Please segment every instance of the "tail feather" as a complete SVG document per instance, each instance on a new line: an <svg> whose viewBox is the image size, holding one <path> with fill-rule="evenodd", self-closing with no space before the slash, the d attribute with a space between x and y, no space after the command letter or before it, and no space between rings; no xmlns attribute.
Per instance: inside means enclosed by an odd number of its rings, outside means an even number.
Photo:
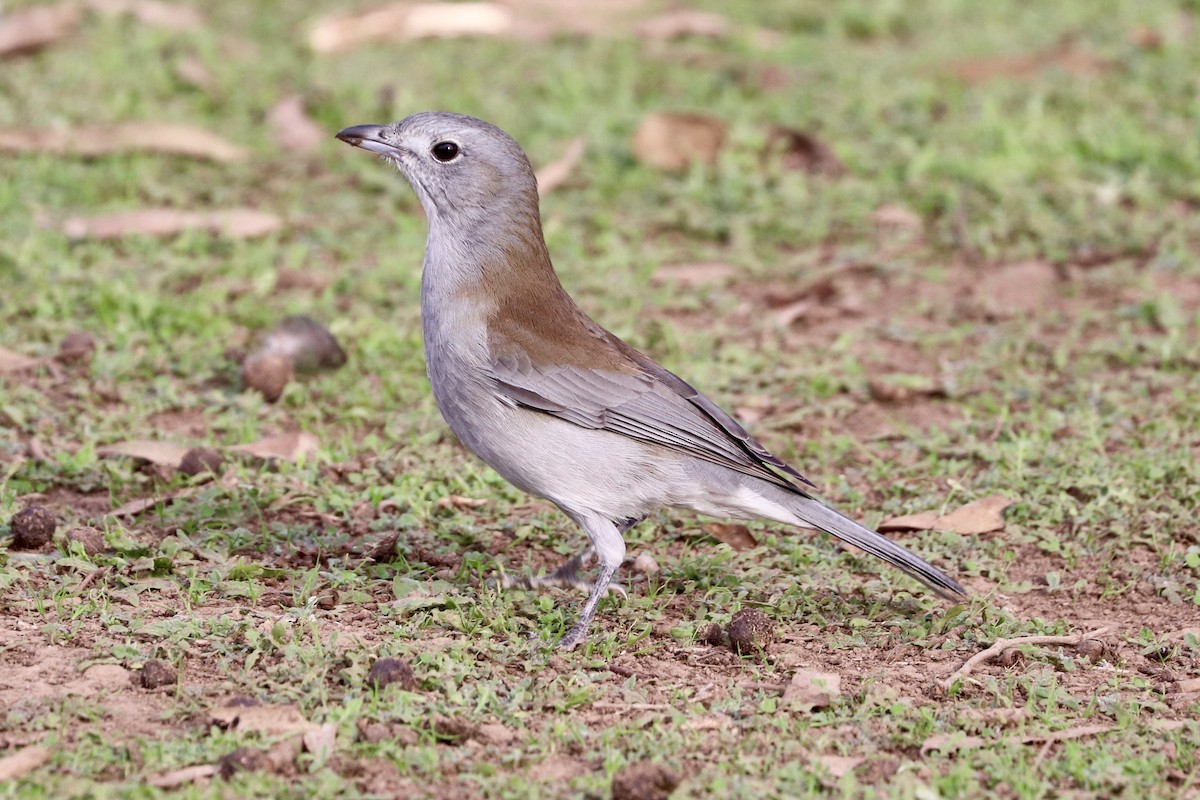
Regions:
<svg viewBox="0 0 1200 800"><path fill-rule="evenodd" d="M942 597L953 600L966 596L966 591L960 584L926 561L903 547L811 498L805 497L793 497L790 504L794 513L808 525L818 528L895 566L924 584Z"/></svg>

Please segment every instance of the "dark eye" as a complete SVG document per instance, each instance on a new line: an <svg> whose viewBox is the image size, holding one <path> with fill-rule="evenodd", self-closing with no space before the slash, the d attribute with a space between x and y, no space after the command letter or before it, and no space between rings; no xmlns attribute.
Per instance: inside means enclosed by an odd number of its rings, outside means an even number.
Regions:
<svg viewBox="0 0 1200 800"><path fill-rule="evenodd" d="M434 144L431 150L433 157L440 162L444 163L452 161L459 155L460 149L458 145L453 142L445 141Z"/></svg>

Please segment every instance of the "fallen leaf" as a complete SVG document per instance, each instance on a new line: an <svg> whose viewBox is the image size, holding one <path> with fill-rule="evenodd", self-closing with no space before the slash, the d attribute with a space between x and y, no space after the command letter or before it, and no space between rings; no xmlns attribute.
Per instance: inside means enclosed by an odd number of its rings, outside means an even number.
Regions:
<svg viewBox="0 0 1200 800"><path fill-rule="evenodd" d="M1025 722L1029 717L1029 711L1024 708L981 708L977 709L964 709L957 714L957 718L960 723L975 723L981 725L998 725L1004 727L1015 725Z"/></svg>
<svg viewBox="0 0 1200 800"><path fill-rule="evenodd" d="M1005 523L1002 511L1015 502L1000 495L991 495L969 503L937 520L936 528L955 532L964 535L974 535L1003 530Z"/></svg>
<svg viewBox="0 0 1200 800"><path fill-rule="evenodd" d="M729 20L723 15L713 12L681 9L660 14L645 21L637 26L637 34L646 39L664 41L688 37L699 37L715 39L724 38L729 35L731 27Z"/></svg>
<svg viewBox="0 0 1200 800"><path fill-rule="evenodd" d="M257 733L267 736L280 736L292 734L303 734L316 730L319 726L307 720L296 706L288 705L260 705L252 706L233 705L219 707L209 710L209 723L227 730L234 730L244 733Z"/></svg>
<svg viewBox="0 0 1200 800"><path fill-rule="evenodd" d="M197 10L181 3L169 3L158 0L86 0L85 5L92 10L103 13L132 15L141 23L170 30L189 31L201 29L205 24L205 19Z"/></svg>
<svg viewBox="0 0 1200 800"><path fill-rule="evenodd" d="M1174 691L1181 693L1187 693L1200 692L1200 678L1190 678L1176 681Z"/></svg>
<svg viewBox="0 0 1200 800"><path fill-rule="evenodd" d="M6 13L0 13L0 57L29 54L48 46L74 31L79 25L81 18L80 10L74 2L66 2L53 5L35 6Z"/></svg>
<svg viewBox="0 0 1200 800"><path fill-rule="evenodd" d="M581 159L586 149L586 139L578 136L569 143L560 158L545 165L536 172L536 179L538 190L541 196L545 196L565 183L573 173Z"/></svg>
<svg viewBox="0 0 1200 800"><path fill-rule="evenodd" d="M930 735L922 744L920 750L922 756L934 751L951 752L963 749L971 749L983 746L986 742L982 737L968 736L956 732L952 733Z"/></svg>
<svg viewBox="0 0 1200 800"><path fill-rule="evenodd" d="M793 674L790 682L784 691L783 698L784 703L798 710L807 710L827 707L840 696L840 674L806 670L800 670Z"/></svg>
<svg viewBox="0 0 1200 800"><path fill-rule="evenodd" d="M184 83L208 93L214 92L217 85L210 72L203 62L195 56L189 55L183 57L174 63L174 73Z"/></svg>
<svg viewBox="0 0 1200 800"><path fill-rule="evenodd" d="M157 788L172 789L212 777L217 773L217 766L210 764L202 764L182 768L148 778L146 783Z"/></svg>
<svg viewBox="0 0 1200 800"><path fill-rule="evenodd" d="M659 285L671 283L687 287L696 287L708 284L722 282L740 273L739 268L733 265L717 262L695 262L663 265L657 268L652 275L652 281Z"/></svg>
<svg viewBox="0 0 1200 800"><path fill-rule="evenodd" d="M872 214L872 220L878 226L919 230L923 228L923 221L920 216L905 206L893 204L889 204L878 207Z"/></svg>
<svg viewBox="0 0 1200 800"><path fill-rule="evenodd" d="M828 755L820 755L815 758L817 762L825 767L833 778L839 779L848 773L866 760L864 757L853 757L830 754Z"/></svg>
<svg viewBox="0 0 1200 800"><path fill-rule="evenodd" d="M266 460L277 459L295 461L316 453L319 448L319 439L311 433L300 431L266 437L255 442L226 448L230 451Z"/></svg>
<svg viewBox="0 0 1200 800"><path fill-rule="evenodd" d="M807 299L800 299L781 306L773 311L777 324L782 327L787 328L797 321L807 316L815 307L813 302Z"/></svg>
<svg viewBox="0 0 1200 800"><path fill-rule="evenodd" d="M868 379L868 392L872 399L885 404L904 404L920 398L946 398L947 388L924 376L916 376L896 374L879 379Z"/></svg>
<svg viewBox="0 0 1200 800"><path fill-rule="evenodd" d="M279 230L283 225L282 219L276 215L249 208L237 208L218 211L195 212L162 208L158 209L145 209L92 216L71 217L63 221L61 229L69 238L105 240L133 235L169 236L192 230L199 230L236 239L261 237Z"/></svg>
<svg viewBox="0 0 1200 800"><path fill-rule="evenodd" d="M154 497L137 499L121 505L108 512L108 516L119 517L132 517L161 505L167 505L178 499L197 493L201 487L187 487L182 489L170 492Z"/></svg>
<svg viewBox="0 0 1200 800"><path fill-rule="evenodd" d="M836 177L846 172L844 165L830 146L810 133L796 129L777 126L772 128L768 134L768 150L781 153L783 167Z"/></svg>
<svg viewBox="0 0 1200 800"><path fill-rule="evenodd" d="M720 120L703 114L678 112L655 112L645 116L634 135L633 144L634 155L642 163L655 168L670 170L681 170L693 163L711 164L715 162L724 143L727 131L727 125Z"/></svg>
<svg viewBox="0 0 1200 800"><path fill-rule="evenodd" d="M169 442L153 440L129 440L99 447L95 450L97 455L103 457L125 457L166 466L177 470L185 454L189 451L189 447Z"/></svg>
<svg viewBox="0 0 1200 800"><path fill-rule="evenodd" d="M52 751L48 748L37 745L25 747L14 753L0 759L0 781L11 781L23 776L47 763L52 758Z"/></svg>
<svg viewBox="0 0 1200 800"><path fill-rule="evenodd" d="M895 532L906 532L931 530L936 527L941 516L934 512L920 512L915 514L903 515L892 518L880 523L877 529L880 533Z"/></svg>
<svg viewBox="0 0 1200 800"><path fill-rule="evenodd" d="M386 40L399 41L426 38L451 38L473 36L498 36L509 32L513 24L512 12L500 4L483 2L458 3L397 3L357 14L328 17L317 21L309 31L309 45L315 52L326 53L344 51L368 42Z"/></svg>
<svg viewBox="0 0 1200 800"><path fill-rule="evenodd" d="M23 371L37 366L42 363L41 359L34 358L0 347L0 374Z"/></svg>
<svg viewBox="0 0 1200 800"><path fill-rule="evenodd" d="M969 503L945 515L928 512L899 516L882 522L877 529L880 533L932 530L943 530L955 532L964 535L975 535L1002 530L1005 524L1002 511L1015 502L999 495L992 495Z"/></svg>
<svg viewBox="0 0 1200 800"><path fill-rule="evenodd" d="M296 370L300 372L339 368L346 363L347 355L334 336L325 326L308 316L298 315L286 318L263 338L256 353L247 359L263 355L284 357Z"/></svg>
<svg viewBox="0 0 1200 800"><path fill-rule="evenodd" d="M206 130L184 125L147 121L95 127L73 127L69 131L40 129L36 130L0 129L0 152L37 153L91 157L129 151L142 151L224 162L231 162L244 158L244 151L226 140Z"/></svg>
<svg viewBox="0 0 1200 800"><path fill-rule="evenodd" d="M331 284L333 279L331 275L314 271L294 269L284 267L277 270L274 291L303 290L310 291L316 294L324 291Z"/></svg>
<svg viewBox="0 0 1200 800"><path fill-rule="evenodd" d="M438 499L435 506L440 509L452 508L463 509L470 509L484 507L490 502L486 499L465 497L456 495L449 495Z"/></svg>
<svg viewBox="0 0 1200 800"><path fill-rule="evenodd" d="M739 552L747 550L757 546L757 542L749 528L745 524L735 523L710 522L702 525L701 529L707 534L728 545L734 550Z"/></svg>
<svg viewBox="0 0 1200 800"><path fill-rule="evenodd" d="M328 137L325 131L315 123L306 111L303 98L298 95L291 95L279 101L267 111L266 118L276 137L282 144L282 149L287 152L308 153L317 149Z"/></svg>
<svg viewBox="0 0 1200 800"><path fill-rule="evenodd" d="M315 757L318 763L323 763L334 753L336 741L337 727L336 723L325 723L305 732L302 737L302 741L304 750Z"/></svg>
<svg viewBox="0 0 1200 800"><path fill-rule="evenodd" d="M1074 44L1068 42L1048 50L1030 54L1005 55L954 61L945 68L948 73L967 83L980 83L996 78L1028 78L1047 70L1056 69L1070 74L1081 75L1096 74L1111 68L1112 62Z"/></svg>
<svg viewBox="0 0 1200 800"><path fill-rule="evenodd" d="M974 294L987 311L998 316L1024 316L1045 306L1058 295L1058 277L1054 266L1048 262L1038 261L1030 261L1015 264L995 266L987 269L974 284Z"/></svg>

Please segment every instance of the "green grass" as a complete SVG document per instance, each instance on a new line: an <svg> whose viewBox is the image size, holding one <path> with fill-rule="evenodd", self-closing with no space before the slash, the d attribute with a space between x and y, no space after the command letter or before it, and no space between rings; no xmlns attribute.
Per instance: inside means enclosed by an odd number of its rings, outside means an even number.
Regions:
<svg viewBox="0 0 1200 800"><path fill-rule="evenodd" d="M8 797L157 797L144 779L273 741L209 725L208 710L237 695L299 707L309 720L339 727L334 755L176 789L180 796L606 797L616 769L649 758L681 773L680 797L1185 797L1198 791L1199 706L1177 684L1200 676L1200 468L1200 94L1195 2L819 2L699 3L733 20L728 39L650 43L615 25L605 35L368 45L342 55L312 55L304 35L322 4L205 2L206 26L193 32L156 29L128 17L89 14L73 37L0 68L0 127L67 131L99 123L156 120L203 126L248 149L247 160L224 165L136 152L95 158L0 153L0 347L49 358L69 332L88 331L99 345L90 364L0 377L0 527L30 502L53 508L61 526L102 526L107 552L0 550L2 741L50 747L49 763L0 789ZM950 609L902 577L820 538L753 523L759 547L738 554L701 534L696 519L664 513L629 533L629 553L652 552L662 574L630 585L630 601L605 603L589 645L563 657L541 647L573 622L579 597L498 592L487 582L501 571L543 570L580 548L583 536L555 510L514 490L458 446L436 413L424 376L417 294L426 223L395 171L331 139L339 128L433 108L476 114L510 131L542 165L582 134L589 147L571 182L543 199L546 237L564 283L594 317L743 415L765 408L755 434L817 482L827 500L871 522L1002 493L1014 500L1003 531L975 536L929 531L902 538L970 585L973 599ZM295 380L274 406L242 388L227 356L292 313L326 322L351 356L343 369ZM231 462L218 482L163 476L95 455L98 446L136 437L227 447L296 428L319 436L319 454L296 465ZM283 232L247 242L196 234L72 242L54 224L66 216L162 206L201 211L243 204L283 215ZM731 126L718 163L668 175L638 163L630 139L646 112L703 110ZM1012 665L986 665L946 696L936 684L995 638L1083 631L1117 625L1095 665L1069 647L1029 648ZM769 659L740 658L696 640L697 630L751 606L769 615L781 636ZM761 151L773 123L809 131L831 145L847 169L836 179L789 170ZM312 155L296 154L263 117L274 102L297 92L330 140ZM180 680L168 688L88 687L83 670L101 662L137 668L152 657L172 663ZM840 673L843 693L829 707L798 712L780 694L798 668ZM1005 270L1028 260L1046 265L1045 303L1012 313L986 293L1017 290ZM698 288L654 282L662 264L711 260L738 267L732 280ZM389 655L412 663L417 690L368 688L370 664ZM807 315L784 328L775 311L822 275L833 275ZM110 507L187 487L196 491L132 519L103 516ZM879 227L872 214L889 205L918 214L920 231ZM325 275L325 289L275 290L282 269ZM212 74L211 93L186 84L173 66L189 56ZM458 740L447 732L499 722L512 736ZM360 555L395 532L396 560L371 563ZM871 381L917 388L911 400L877 399ZM980 747L922 748L932 736L981 737ZM840 778L821 765L828 754L864 759ZM1108 731L1045 744L1048 734L1095 724ZM1023 73L1012 58L1069 49ZM487 500L477 509L438 505L450 494ZM1140 29L1161 31L1160 48L1137 44ZM47 459L25 457L35 438Z"/></svg>

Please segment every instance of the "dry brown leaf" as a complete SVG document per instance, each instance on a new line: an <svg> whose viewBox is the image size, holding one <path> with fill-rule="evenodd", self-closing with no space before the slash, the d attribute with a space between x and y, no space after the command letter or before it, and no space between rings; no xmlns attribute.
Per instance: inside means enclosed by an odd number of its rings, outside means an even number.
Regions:
<svg viewBox="0 0 1200 800"><path fill-rule="evenodd" d="M1003 510L1015 502L1000 495L991 495L967 504L946 515L938 515L933 512L924 512L896 517L885 521L878 526L877 530L881 533L932 530L942 530L951 531L964 535L975 535L1002 530L1004 526Z"/></svg>
<svg viewBox="0 0 1200 800"><path fill-rule="evenodd" d="M284 225L282 219L276 215L249 208L238 208L215 211L195 212L164 208L138 210L90 216L71 217L63 221L61 229L69 238L105 240L133 235L169 236L188 231L199 230L237 239L262 237L278 230Z"/></svg>
<svg viewBox="0 0 1200 800"><path fill-rule="evenodd" d="M455 495L449 495L438 499L435 506L440 509L454 508L459 509L472 509L486 506L489 502L487 499L473 498Z"/></svg>
<svg viewBox="0 0 1200 800"><path fill-rule="evenodd" d="M781 154L784 168L802 170L810 173L837 176L844 174L846 170L844 165L830 146L810 133L800 130L776 126L771 129L768 135L768 149Z"/></svg>
<svg viewBox="0 0 1200 800"><path fill-rule="evenodd" d="M793 708L804 710L827 707L841 695L840 674L806 670L799 670L792 677L790 682L784 691L783 702Z"/></svg>
<svg viewBox="0 0 1200 800"><path fill-rule="evenodd" d="M48 748L33 744L0 759L0 781L11 781L23 776L47 763L52 758L52 751Z"/></svg>
<svg viewBox="0 0 1200 800"><path fill-rule="evenodd" d="M727 125L720 120L703 114L680 112L654 112L644 117L633 137L634 156L642 163L655 168L669 170L681 170L693 163L711 164L715 162L724 143L727 131Z"/></svg>
<svg viewBox="0 0 1200 800"><path fill-rule="evenodd" d="M263 338L255 354L247 359L266 355L279 356L287 360L299 372L338 368L346 363L347 355L331 332L319 322L305 315L297 315L286 318Z"/></svg>
<svg viewBox="0 0 1200 800"><path fill-rule="evenodd" d="M717 262L696 262L663 265L657 268L652 275L652 281L656 284L676 284L687 287L696 287L708 284L722 282L738 274L739 268L733 265Z"/></svg>
<svg viewBox="0 0 1200 800"><path fill-rule="evenodd" d="M720 13L681 9L662 13L645 21L637 26L637 34L646 39L664 41L688 37L700 37L716 39L724 38L729 35L731 28L729 20Z"/></svg>
<svg viewBox="0 0 1200 800"><path fill-rule="evenodd" d="M188 487L174 491L155 497L137 499L121 505L108 512L108 516L119 517L132 517L154 508L161 504L165 505L173 502L178 499L192 495L198 492L202 487Z"/></svg>
<svg viewBox="0 0 1200 800"><path fill-rule="evenodd" d="M969 503L937 520L936 528L955 532L964 535L975 535L1002 530L1005 524L1003 513L1014 501L999 495L991 495Z"/></svg>
<svg viewBox="0 0 1200 800"><path fill-rule="evenodd" d="M282 736L292 734L305 734L321 727L306 719L297 707L290 705L267 705L245 706L219 706L209 712L209 722L227 730L259 733L265 736Z"/></svg>
<svg viewBox="0 0 1200 800"><path fill-rule="evenodd" d="M103 457L125 457L170 467L177 470L185 454L189 451L189 447L169 442L150 440L129 440L99 447L95 450L97 455Z"/></svg>
<svg viewBox="0 0 1200 800"><path fill-rule="evenodd" d="M483 2L458 3L398 3L355 14L327 17L317 21L309 31L309 45L315 52L326 53L345 51L371 41L399 41L426 38L450 38L474 36L499 36L509 32L513 23L512 11L500 4Z"/></svg>
<svg viewBox="0 0 1200 800"><path fill-rule="evenodd" d="M308 153L314 151L328 138L324 130L317 125L307 113L303 98L298 95L292 95L282 99L268 110L266 117L278 140L284 143L283 147L287 152Z"/></svg>
<svg viewBox="0 0 1200 800"><path fill-rule="evenodd" d="M1007 737L1000 740L989 740L993 742L1018 742L1026 744L1057 742L1100 735L1114 730L1116 726L1101 724L1099 725L1086 725L1053 732ZM955 732L951 734L936 734L928 737L922 745L920 752L924 755L935 750L947 752L983 746L990 741L979 737L969 736L961 736Z"/></svg>
<svg viewBox="0 0 1200 800"><path fill-rule="evenodd" d="M184 83L208 93L216 91L217 85L211 73L202 61L194 55L186 55L173 64L175 75Z"/></svg>
<svg viewBox="0 0 1200 800"><path fill-rule="evenodd" d="M334 752L336 743L337 725L333 723L325 723L303 733L302 740L304 750L315 757L320 764L329 758Z"/></svg>
<svg viewBox="0 0 1200 800"><path fill-rule="evenodd" d="M125 13L131 15L143 24L178 31L189 31L201 29L205 24L205 18L193 8L182 3L169 3L158 0L86 0L85 5L92 10L103 13L118 14Z"/></svg>
<svg viewBox="0 0 1200 800"><path fill-rule="evenodd" d="M1056 269L1051 263L1040 261L1029 261L1015 264L995 266L987 269L975 283L974 294L988 312L998 316L1021 316L1037 310L1054 300L1058 293L1058 278Z"/></svg>
<svg viewBox="0 0 1200 800"><path fill-rule="evenodd" d="M157 788L172 789L212 777L217 773L217 766L210 764L203 764L186 767L148 778L146 783Z"/></svg>
<svg viewBox="0 0 1200 800"><path fill-rule="evenodd" d="M895 532L906 532L931 530L936 527L940 516L934 512L920 512L915 514L903 515L889 519L881 523L877 528L880 533Z"/></svg>
<svg viewBox="0 0 1200 800"><path fill-rule="evenodd" d="M1200 678L1179 679L1175 684L1174 690L1179 693L1187 693L1200 692Z"/></svg>
<svg viewBox="0 0 1200 800"><path fill-rule="evenodd" d="M710 522L702 525L701 529L707 534L730 546L733 550L741 552L755 547L757 542L749 528L745 524L735 523Z"/></svg>
<svg viewBox="0 0 1200 800"><path fill-rule="evenodd" d="M569 143L560 158L545 165L536 171L536 180L539 194L545 196L565 183L573 173L581 159L586 149L586 139L578 136Z"/></svg>
<svg viewBox="0 0 1200 800"><path fill-rule="evenodd" d="M224 162L231 162L243 158L245 154L242 149L211 132L185 125L147 121L95 127L74 127L70 131L42 130L0 129L0 152L28 152L89 157L129 151L142 151Z"/></svg>
<svg viewBox="0 0 1200 800"><path fill-rule="evenodd" d="M0 374L23 371L37 366L42 363L41 359L34 358L0 347Z"/></svg>
<svg viewBox="0 0 1200 800"><path fill-rule="evenodd" d="M848 773L866 760L864 757L854 757L829 754L816 756L815 760L826 768L833 778L839 779Z"/></svg>
<svg viewBox="0 0 1200 800"><path fill-rule="evenodd" d="M888 204L879 207L872 214L872 219L877 226L919 230L923 228L923 221L921 217L910 209L904 206L895 204Z"/></svg>
<svg viewBox="0 0 1200 800"><path fill-rule="evenodd" d="M79 26L81 15L78 6L73 2L64 2L53 5L36 6L0 14L0 57L28 54L48 46L72 32Z"/></svg>
<svg viewBox="0 0 1200 800"><path fill-rule="evenodd" d="M318 294L324 291L333 281L332 275L314 271L294 269L284 267L277 270L274 291L303 290Z"/></svg>
<svg viewBox="0 0 1200 800"><path fill-rule="evenodd" d="M962 60L950 63L945 70L966 83L980 83L996 78L1028 78L1047 70L1055 69L1072 74L1081 75L1096 74L1111 68L1112 62L1094 53L1067 42L1049 50L1037 53L1009 55Z"/></svg>
<svg viewBox="0 0 1200 800"><path fill-rule="evenodd" d="M266 437L255 442L226 448L232 452L241 453L256 458L267 460L279 459L293 461L316 453L319 448L319 439L311 433L299 431Z"/></svg>

